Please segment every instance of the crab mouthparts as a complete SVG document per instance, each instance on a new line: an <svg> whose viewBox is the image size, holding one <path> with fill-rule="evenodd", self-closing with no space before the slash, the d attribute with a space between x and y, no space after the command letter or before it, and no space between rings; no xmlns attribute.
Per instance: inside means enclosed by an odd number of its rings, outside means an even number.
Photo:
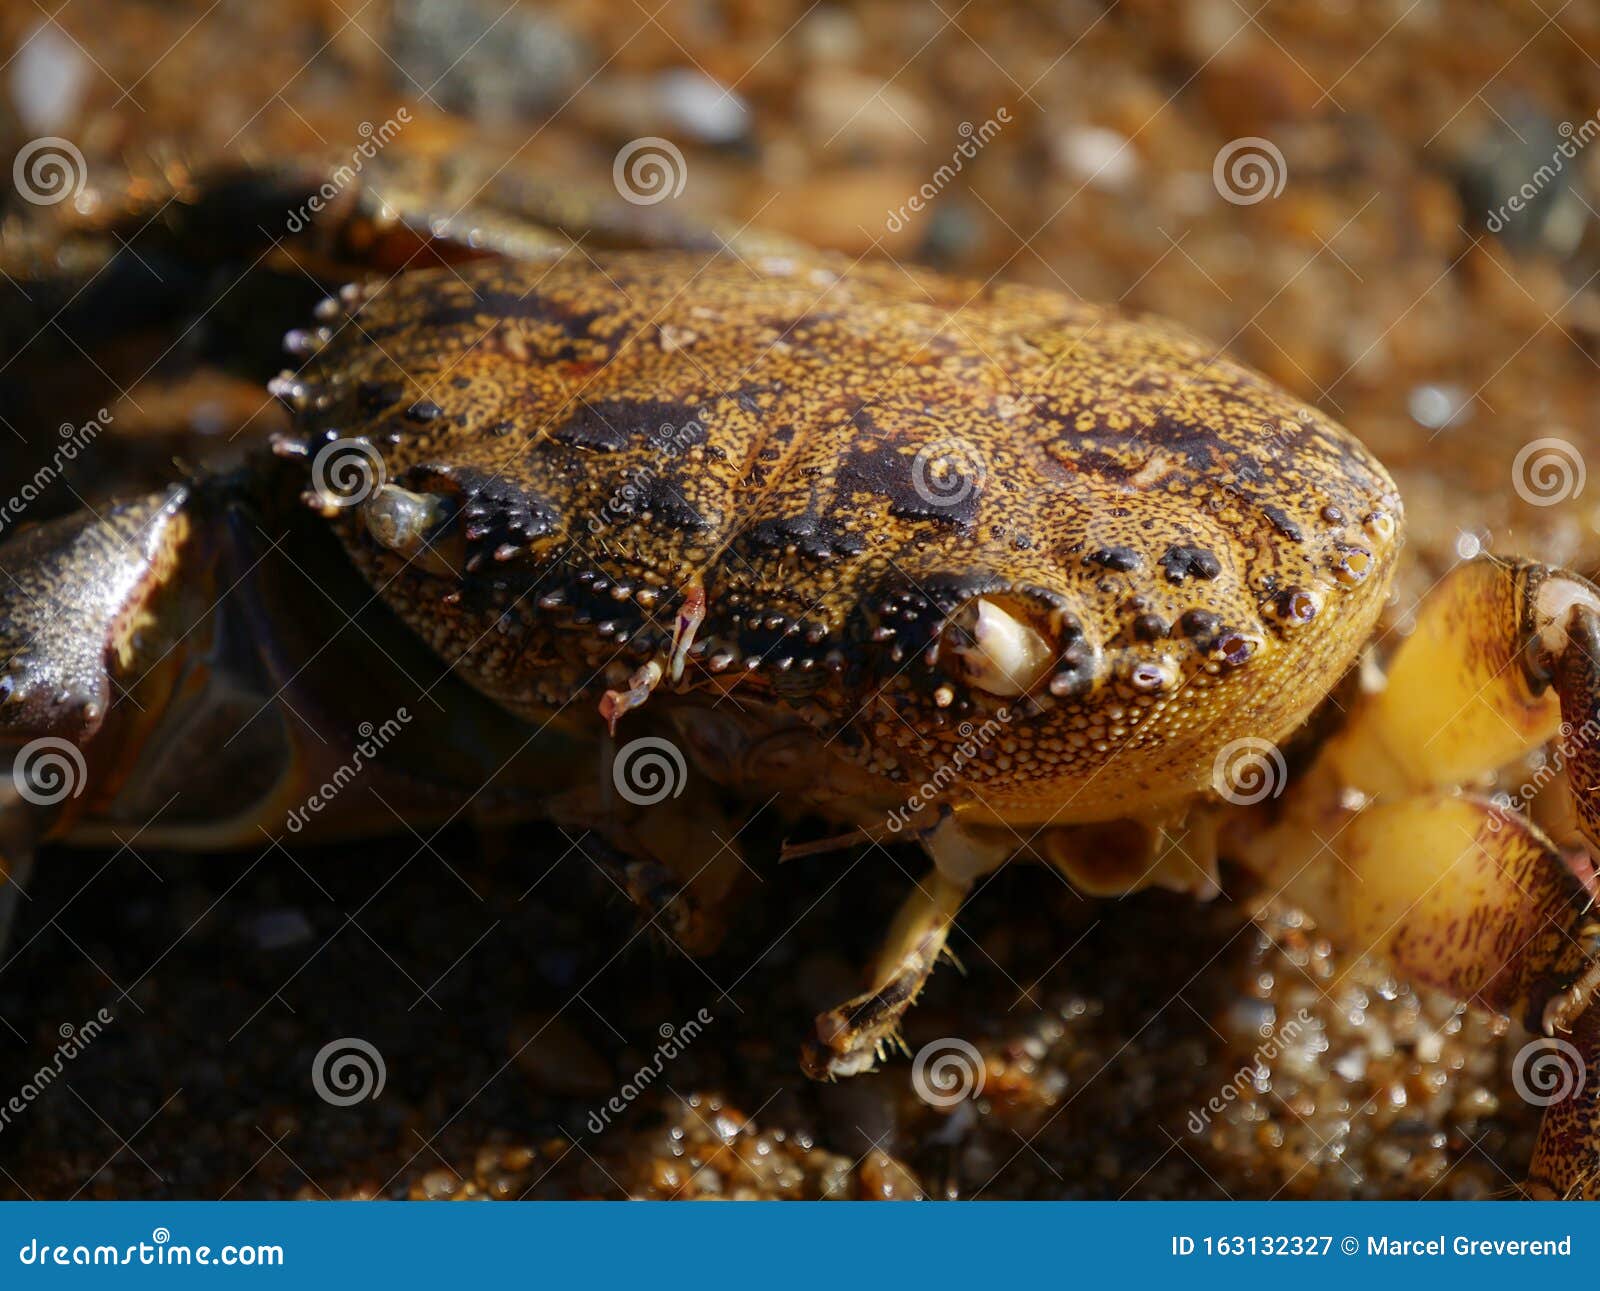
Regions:
<svg viewBox="0 0 1600 1291"><path fill-rule="evenodd" d="M448 499L438 494L421 494L387 483L362 505L362 515L369 534L381 545L413 561L428 572L446 576L458 576L465 560L465 545L460 536L447 527L454 517L454 509Z"/></svg>
<svg viewBox="0 0 1600 1291"><path fill-rule="evenodd" d="M968 684L991 695L1008 698L1018 696L1033 688L1051 667L1053 651L1044 636L989 599L980 597L957 616L946 634L944 644L955 661L956 673Z"/></svg>

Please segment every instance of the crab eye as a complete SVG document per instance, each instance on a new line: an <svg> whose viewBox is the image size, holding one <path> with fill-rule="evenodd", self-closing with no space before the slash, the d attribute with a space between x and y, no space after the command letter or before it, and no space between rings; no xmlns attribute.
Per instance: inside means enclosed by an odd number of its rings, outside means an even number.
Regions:
<svg viewBox="0 0 1600 1291"><path fill-rule="evenodd" d="M955 674L974 688L999 697L1015 697L1031 689L1051 667L1052 651L1044 636L989 599L980 597L958 615L945 634L943 645L953 662Z"/></svg>
<svg viewBox="0 0 1600 1291"><path fill-rule="evenodd" d="M453 513L449 502L439 495L417 493L392 484L386 484L362 505L362 514L368 531L377 542L401 555L412 558L423 568L438 574L457 574L464 554L459 538L442 531Z"/></svg>

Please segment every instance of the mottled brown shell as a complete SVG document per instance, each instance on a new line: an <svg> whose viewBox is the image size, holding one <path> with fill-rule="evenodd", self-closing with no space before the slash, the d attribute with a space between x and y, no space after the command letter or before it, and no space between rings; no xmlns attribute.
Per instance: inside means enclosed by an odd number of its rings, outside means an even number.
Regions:
<svg viewBox="0 0 1600 1291"><path fill-rule="evenodd" d="M984 284L818 257L757 260L650 251L406 274L329 307L301 379L280 386L314 431L296 449L314 459L335 440L370 439L392 484L446 499L453 518L434 537L461 575L427 573L382 548L347 509L341 530L382 594L476 684L514 709L539 718L573 700L586 721L603 690L651 657L667 663L684 598L703 587L707 605L680 683L663 680L650 705L707 704L724 692L798 713L845 755L903 788L958 762L939 792L966 813L1012 823L1106 819L1157 809L1210 786L1217 751L1237 738L1281 739L1349 667L1384 602L1399 538L1399 500L1384 468L1344 429L1183 331L1032 288ZM958 649L979 596L1039 633L1050 658L1021 696L979 690Z"/></svg>

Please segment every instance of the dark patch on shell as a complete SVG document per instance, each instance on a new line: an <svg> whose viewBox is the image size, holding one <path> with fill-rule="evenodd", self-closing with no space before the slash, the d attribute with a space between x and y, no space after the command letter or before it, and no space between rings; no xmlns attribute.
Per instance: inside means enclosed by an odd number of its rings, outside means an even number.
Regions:
<svg viewBox="0 0 1600 1291"><path fill-rule="evenodd" d="M1221 619L1209 610L1193 609L1184 613L1178 620L1177 627L1179 632L1193 640L1204 649L1221 629Z"/></svg>
<svg viewBox="0 0 1600 1291"><path fill-rule="evenodd" d="M815 514L758 521L749 527L744 536L752 548L785 551L792 547L802 555L811 559L825 561L841 556L857 556L866 549L866 542L857 534L838 532L823 524Z"/></svg>
<svg viewBox="0 0 1600 1291"><path fill-rule="evenodd" d="M527 321L555 325L569 338L578 339L588 337L592 324L605 315L604 309L578 310L563 308L550 296L535 291L518 294L499 290L489 289L476 292L468 301L435 301L420 319L422 327L447 328L483 319ZM402 321L372 333L376 339L414 324Z"/></svg>
<svg viewBox="0 0 1600 1291"><path fill-rule="evenodd" d="M1187 546L1173 545L1164 553L1159 562L1169 580L1174 583L1181 583L1191 576L1208 580L1216 579L1221 571L1221 565L1214 553L1207 549Z"/></svg>
<svg viewBox="0 0 1600 1291"><path fill-rule="evenodd" d="M653 520L676 530L687 533L705 532L715 528L714 520L697 510L687 502L678 478L659 475L652 478L645 484L637 509L641 513L647 513Z"/></svg>
<svg viewBox="0 0 1600 1291"><path fill-rule="evenodd" d="M356 404L359 411L365 415L374 414L397 403L404 397L405 388L402 383L395 381L363 380L356 388Z"/></svg>
<svg viewBox="0 0 1600 1291"><path fill-rule="evenodd" d="M1141 613L1133 619L1132 630L1135 639L1144 642L1151 642L1166 638L1169 632L1169 624L1158 615L1151 613Z"/></svg>
<svg viewBox="0 0 1600 1291"><path fill-rule="evenodd" d="M1131 572L1136 570L1142 565L1143 559L1141 553L1132 548L1119 546L1100 549L1089 554L1086 559L1108 569L1120 572Z"/></svg>
<svg viewBox="0 0 1600 1291"><path fill-rule="evenodd" d="M952 489L945 482L926 479L930 463L917 461L920 449L905 441L888 440L875 425L867 408L857 412L852 421L867 436L856 440L839 469L840 490L847 496L857 492L886 499L891 517L928 520L970 533L977 517L982 490L976 479L964 478ZM916 474L920 469L926 477L919 482Z"/></svg>
<svg viewBox="0 0 1600 1291"><path fill-rule="evenodd" d="M426 423L436 420L443 415L443 410L438 404L428 399L420 399L409 405L405 413L408 420L419 423Z"/></svg>
<svg viewBox="0 0 1600 1291"><path fill-rule="evenodd" d="M492 475L475 468L425 463L406 471L399 481L404 488L456 497L458 515L468 546L469 558L487 559L506 544L524 546L537 539L561 531L562 515L551 501L501 476Z"/></svg>
<svg viewBox="0 0 1600 1291"><path fill-rule="evenodd" d="M1278 533L1294 542L1304 542L1304 532L1290 518L1282 508L1271 504L1262 504L1261 509Z"/></svg>
<svg viewBox="0 0 1600 1291"><path fill-rule="evenodd" d="M1064 646L1059 656L1056 668L1049 685L1050 693L1059 698L1078 698L1090 692L1097 682L1100 668L1100 655L1075 621L1064 624L1063 635Z"/></svg>
<svg viewBox="0 0 1600 1291"><path fill-rule="evenodd" d="M681 403L647 400L610 399L591 401L580 400L565 422L551 432L550 439L577 448L606 453L621 452L637 439L645 439L696 422L696 410Z"/></svg>

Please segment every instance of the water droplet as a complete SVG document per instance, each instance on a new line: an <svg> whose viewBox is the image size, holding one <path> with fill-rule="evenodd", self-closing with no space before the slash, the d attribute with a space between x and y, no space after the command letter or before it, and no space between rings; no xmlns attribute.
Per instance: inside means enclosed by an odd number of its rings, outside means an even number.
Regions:
<svg viewBox="0 0 1600 1291"><path fill-rule="evenodd" d="M1466 423L1471 417L1471 394L1459 386L1427 384L1412 388L1408 400L1408 411L1417 423L1431 430L1440 430Z"/></svg>

